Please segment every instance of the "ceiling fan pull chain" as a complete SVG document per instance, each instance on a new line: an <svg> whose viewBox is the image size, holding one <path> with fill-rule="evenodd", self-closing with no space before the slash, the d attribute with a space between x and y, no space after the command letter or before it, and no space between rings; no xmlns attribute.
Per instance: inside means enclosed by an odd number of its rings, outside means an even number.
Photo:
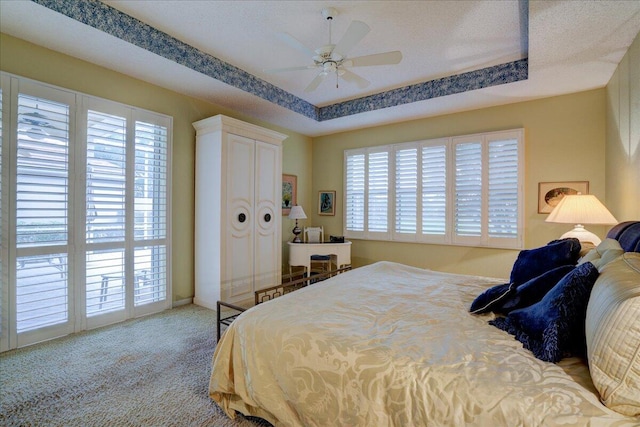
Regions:
<svg viewBox="0 0 640 427"><path fill-rule="evenodd" d="M338 70L336 70L336 89L340 88L339 87L339 77Z"/></svg>

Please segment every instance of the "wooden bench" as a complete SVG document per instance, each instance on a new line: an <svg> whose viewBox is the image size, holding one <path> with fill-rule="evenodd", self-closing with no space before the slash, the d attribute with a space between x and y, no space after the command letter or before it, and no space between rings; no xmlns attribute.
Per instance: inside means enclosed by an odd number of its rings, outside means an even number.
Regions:
<svg viewBox="0 0 640 427"><path fill-rule="evenodd" d="M343 268L312 275L308 277L304 277L300 279L284 282L279 285L255 291L255 305L271 300L307 286L327 279L341 273L351 270L351 265ZM249 308L221 301L217 301L217 341L219 341L221 334L221 329L222 325L229 326L240 314ZM222 311L223 307L230 309L231 313L223 318Z"/></svg>

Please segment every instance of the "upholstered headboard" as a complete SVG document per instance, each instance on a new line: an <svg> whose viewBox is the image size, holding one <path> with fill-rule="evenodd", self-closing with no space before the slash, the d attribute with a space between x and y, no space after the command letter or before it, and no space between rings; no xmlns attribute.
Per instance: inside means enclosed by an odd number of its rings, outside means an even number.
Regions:
<svg viewBox="0 0 640 427"><path fill-rule="evenodd" d="M609 231L606 237L618 240L618 241L623 249L628 252L640 252L640 221L627 221L618 224Z"/></svg>

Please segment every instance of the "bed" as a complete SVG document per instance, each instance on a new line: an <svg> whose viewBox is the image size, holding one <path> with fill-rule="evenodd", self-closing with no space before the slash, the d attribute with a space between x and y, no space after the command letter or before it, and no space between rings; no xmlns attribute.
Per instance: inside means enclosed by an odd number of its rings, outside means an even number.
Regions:
<svg viewBox="0 0 640 427"><path fill-rule="evenodd" d="M608 426L639 425L640 389L640 254L631 253L640 250L640 222L627 222L614 227L600 246L586 255L595 264L605 257L591 295L597 294L597 302L588 301L587 338L590 360L570 356L552 364L538 359L510 334L488 323L498 316L493 312L477 315L469 313L470 304L486 290L505 283L502 279L442 273L389 262L380 262L354 270L254 307L240 315L227 329L215 350L209 389L211 398L233 419L237 411L245 415L260 417L277 426L388 426L431 425L524 426L587 425ZM613 257L604 244L618 238L626 253ZM625 366L612 366L610 359L599 359L611 347L618 365L622 355L628 359ZM601 329L612 325L611 315L616 314L614 332ZM606 370L624 371L621 378ZM621 282L622 294L612 291ZM593 378L589 366L600 375Z"/></svg>

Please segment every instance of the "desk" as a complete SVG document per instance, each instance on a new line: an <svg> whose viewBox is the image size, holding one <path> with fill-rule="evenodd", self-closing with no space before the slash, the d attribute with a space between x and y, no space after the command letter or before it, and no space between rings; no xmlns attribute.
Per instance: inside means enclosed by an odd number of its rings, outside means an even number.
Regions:
<svg viewBox="0 0 640 427"><path fill-rule="evenodd" d="M337 259L337 267L339 268L344 265L351 265L351 241L346 241L343 243L296 243L288 242L289 248L289 265L290 271L292 266L304 266L306 273L310 271L311 255L334 255Z"/></svg>

